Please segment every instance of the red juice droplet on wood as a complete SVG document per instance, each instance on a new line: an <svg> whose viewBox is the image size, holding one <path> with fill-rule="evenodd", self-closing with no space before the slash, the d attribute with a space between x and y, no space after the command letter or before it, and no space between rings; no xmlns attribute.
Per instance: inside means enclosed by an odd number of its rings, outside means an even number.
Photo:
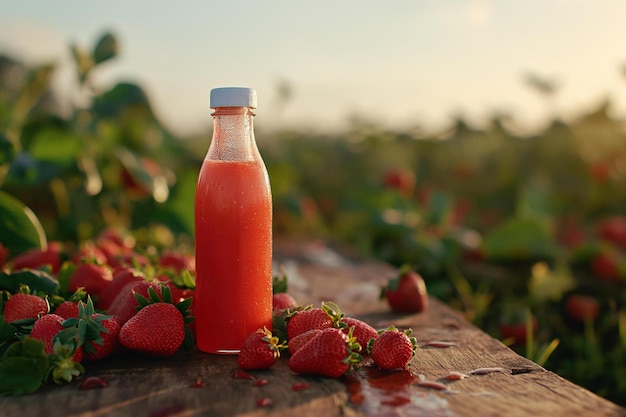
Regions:
<svg viewBox="0 0 626 417"><path fill-rule="evenodd" d="M270 407L273 405L273 401L269 398L266 397L258 399L256 403L258 407Z"/></svg>
<svg viewBox="0 0 626 417"><path fill-rule="evenodd" d="M92 389L103 388L108 386L108 382L105 380L99 377L86 377L80 384L79 388L82 390L87 390Z"/></svg>
<svg viewBox="0 0 626 417"><path fill-rule="evenodd" d="M259 379L255 380L253 384L256 386L263 386L269 384L270 381L267 379L261 378L263 379Z"/></svg>
<svg viewBox="0 0 626 417"><path fill-rule="evenodd" d="M198 377L190 386L193 388L198 388L206 386L206 381L205 381L201 378Z"/></svg>
<svg viewBox="0 0 626 417"><path fill-rule="evenodd" d="M236 379L252 380L256 379L254 376L246 372L242 371L238 371L233 374L233 378Z"/></svg>
<svg viewBox="0 0 626 417"><path fill-rule="evenodd" d="M300 383L294 383L292 386L292 390L295 391L301 391L306 390L310 388L310 386L308 383L302 382Z"/></svg>

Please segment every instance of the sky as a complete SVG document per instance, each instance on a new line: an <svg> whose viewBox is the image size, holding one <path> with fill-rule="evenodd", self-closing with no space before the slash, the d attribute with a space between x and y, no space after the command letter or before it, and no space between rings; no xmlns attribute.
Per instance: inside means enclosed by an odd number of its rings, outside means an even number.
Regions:
<svg viewBox="0 0 626 417"><path fill-rule="evenodd" d="M136 82L145 88L159 118L176 134L187 135L205 131L211 124L208 100L210 88L221 86L246 86L255 88L258 94L257 125L269 129L311 129L322 132L345 128L355 119L397 130L419 126L427 130L440 130L460 115L478 127L496 113L507 113L520 126L539 127L554 115L568 119L590 110L608 97L618 118L626 115L626 3L622 0L426 0L360 1L346 0L303 2L283 0L183 1L111 0L106 2L22 0L3 3L0 7L0 51L31 65L52 61L58 64L54 88L67 100L72 100L74 74L70 64L69 46L72 42L89 49L104 32L111 31L120 40L121 56L103 65L95 75L96 84L104 88L122 80ZM554 82L558 89L550 100L528 85L524 77L530 73ZM290 96L281 101L280 86L289 86Z"/></svg>

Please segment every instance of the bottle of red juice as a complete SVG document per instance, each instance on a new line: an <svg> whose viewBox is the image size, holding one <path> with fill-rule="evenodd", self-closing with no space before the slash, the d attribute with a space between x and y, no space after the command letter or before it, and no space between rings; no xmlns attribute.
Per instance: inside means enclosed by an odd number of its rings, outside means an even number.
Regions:
<svg viewBox="0 0 626 417"><path fill-rule="evenodd" d="M210 101L214 123L212 140L200 171L195 196L195 237L196 287L194 302L197 347L204 352L223 354L238 354L246 335L265 326L271 330L272 308L272 200L268 174L256 143L253 126L254 110L257 102L255 90L241 87L224 87L211 90Z"/></svg>

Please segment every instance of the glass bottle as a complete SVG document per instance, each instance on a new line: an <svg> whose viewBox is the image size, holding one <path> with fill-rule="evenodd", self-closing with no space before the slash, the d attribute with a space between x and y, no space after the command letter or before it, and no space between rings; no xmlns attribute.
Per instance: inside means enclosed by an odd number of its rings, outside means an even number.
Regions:
<svg viewBox="0 0 626 417"><path fill-rule="evenodd" d="M233 354L238 352L248 334L265 326L271 330L272 308L272 200L268 174L256 144L253 126L253 111L256 107L256 92L252 89L240 87L225 87L212 89L210 99L214 124L212 140L199 174L195 198L195 237L196 287L194 302L197 347L202 351L212 353Z"/></svg>

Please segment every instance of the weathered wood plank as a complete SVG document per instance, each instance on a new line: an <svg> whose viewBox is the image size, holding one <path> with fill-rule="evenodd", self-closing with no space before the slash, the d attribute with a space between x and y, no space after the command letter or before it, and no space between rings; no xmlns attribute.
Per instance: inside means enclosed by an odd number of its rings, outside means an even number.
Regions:
<svg viewBox="0 0 626 417"><path fill-rule="evenodd" d="M140 417L193 416L376 416L380 415L467 416L483 415L538 416L571 415L626 416L626 410L565 380L518 355L467 322L457 313L434 299L425 313L406 316L392 314L378 296L379 286L396 272L390 266L368 260L343 258L319 242L277 242L276 261L286 269L291 283L290 291L300 302L318 304L323 300L334 300L347 314L357 316L380 328L394 325L413 329L421 347L406 371L380 372L372 366L365 366L355 374L339 380L297 375L289 370L285 357L270 370L253 373L255 380L232 378L238 370L235 357L212 355L195 352L182 352L169 359L153 359L130 353L87 365L87 376L98 376L110 383L104 389L80 390L78 383L46 387L36 394L18 397L0 398L0 415L8 417L20 416L79 417L124 416ZM504 372L471 376L458 381L445 381L446 390L437 390L416 385L420 377L438 383L450 370L468 374L476 368L501 367ZM449 341L455 345L448 348L428 347L428 341ZM272 400L272 407L260 407L256 402L262 399ZM294 384L307 384L308 389L294 390ZM199 379L204 383L202 387L192 387ZM264 385L255 385L261 379L269 381Z"/></svg>

